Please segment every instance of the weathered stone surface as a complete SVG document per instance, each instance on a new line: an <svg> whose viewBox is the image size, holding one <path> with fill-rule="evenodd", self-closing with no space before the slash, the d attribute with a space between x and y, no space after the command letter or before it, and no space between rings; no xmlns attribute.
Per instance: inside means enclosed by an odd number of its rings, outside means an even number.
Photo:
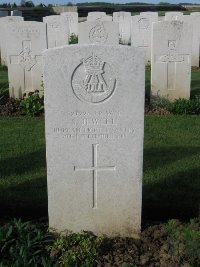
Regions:
<svg viewBox="0 0 200 267"><path fill-rule="evenodd" d="M154 17L156 16L146 15L137 15L132 17L131 37L131 45L139 48L145 51L146 53L146 63L150 63L151 59L151 44L152 30L152 26L154 22L157 22L157 18Z"/></svg>
<svg viewBox="0 0 200 267"><path fill-rule="evenodd" d="M87 21L97 21L95 20L104 21L112 21L112 16L106 15L106 13L104 12L89 12L87 17Z"/></svg>
<svg viewBox="0 0 200 267"><path fill-rule="evenodd" d="M76 12L64 12L62 13L61 14L61 19L62 19L64 24L68 23L69 27L69 34L70 36L72 35L76 35L77 37L78 33L78 13Z"/></svg>
<svg viewBox="0 0 200 267"><path fill-rule="evenodd" d="M21 22L17 23L10 23L7 27L7 44L8 66L9 85L9 89L10 97L18 98L22 98L25 93L33 92L36 90L40 91L41 95L43 93L42 80L42 51L47 48L46 31L46 24L39 22Z"/></svg>
<svg viewBox="0 0 200 267"><path fill-rule="evenodd" d="M13 23L23 21L23 18L18 16L9 16L1 18L0 19L0 36L1 36L5 37L3 38L0 37L0 42L1 60L1 64L3 65L7 65L7 56L6 52L7 48L7 39L6 35L7 31L7 27L9 23Z"/></svg>
<svg viewBox="0 0 200 267"><path fill-rule="evenodd" d="M120 43L125 44L129 44L131 40L131 13L129 12L114 12L113 15L113 21L119 23L119 33Z"/></svg>
<svg viewBox="0 0 200 267"><path fill-rule="evenodd" d="M91 22L87 22L79 23L79 36L78 40L79 44L91 44L114 45L118 45L119 43L119 30L118 23L105 21L107 22L101 21L89 21Z"/></svg>
<svg viewBox="0 0 200 267"><path fill-rule="evenodd" d="M104 234L110 236L137 236L140 231L141 224L142 176L143 141L144 95L145 72L144 55L140 49L126 46L73 45L72 45L66 47L47 50L44 54L44 75L45 109L46 141L47 154L48 192L49 226L61 231L67 229L77 233L82 230L91 231L97 234Z"/></svg>
<svg viewBox="0 0 200 267"><path fill-rule="evenodd" d="M58 15L54 15L52 16L48 16L43 18L43 22L47 23L47 38L48 48L51 48L59 46L67 45L69 42L69 24L67 23L63 23L66 21L60 18L62 17Z"/></svg>
<svg viewBox="0 0 200 267"><path fill-rule="evenodd" d="M151 88L152 98L159 97L163 97L172 100L180 98L190 98L191 65L191 57L192 35L191 26L186 23L178 21L162 21L164 22L154 23L153 26L152 50L151 71Z"/></svg>
<svg viewBox="0 0 200 267"><path fill-rule="evenodd" d="M165 20L170 21L175 20L179 20L182 15L183 17L183 13L181 12L166 12L165 15Z"/></svg>
<svg viewBox="0 0 200 267"><path fill-rule="evenodd" d="M200 22L200 12L198 16L198 14L194 15L186 15L182 16L179 20L181 20L185 22L190 24L191 26L191 30L193 31L192 46L192 55L191 62L192 66L194 66L199 67L199 63L200 49L200 26L199 28Z"/></svg>

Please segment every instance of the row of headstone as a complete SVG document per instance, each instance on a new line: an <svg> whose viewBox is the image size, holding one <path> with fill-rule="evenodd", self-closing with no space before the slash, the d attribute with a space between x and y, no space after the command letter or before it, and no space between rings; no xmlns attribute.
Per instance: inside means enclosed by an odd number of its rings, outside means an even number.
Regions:
<svg viewBox="0 0 200 267"><path fill-rule="evenodd" d="M69 28L69 24L61 17L65 14L61 16L52 16L44 18L45 23L27 22L23 22L23 17L6 17L0 19L0 36L4 36L1 40L1 55L3 63L8 65L10 97L22 98L24 94L37 90L42 93L42 81L41 54L44 49L68 44ZM152 63L152 75L151 79L152 85L152 96L166 97L173 99L180 97L188 98L190 93L191 58L192 36L191 26L185 22L175 21L167 21L152 23L152 29L147 36L147 18L152 16L145 14L145 17L136 16L139 25L141 30L145 31L146 35L142 35L144 41L136 45L142 50L149 50L148 56ZM79 24L79 44L118 45L118 39L119 31L118 22L104 21L99 20L97 21L92 21ZM185 76L185 82L184 86L182 81L181 74ZM135 36L140 35L140 32L135 31ZM165 45L161 46L160 44L163 39ZM150 52L151 46L151 38L152 40L152 52ZM65 33L62 28L67 29ZM153 33L152 38L148 37ZM164 39L168 37L168 42ZM160 26L162 30L158 30Z"/></svg>
<svg viewBox="0 0 200 267"><path fill-rule="evenodd" d="M151 59L151 49L152 33L152 29L153 23L158 22L158 12L141 12L140 15L132 16L130 12L114 12L113 14L113 21L119 23L119 35L120 43L125 44L130 44L137 47L145 49L146 55L146 63L150 63ZM171 21L176 20L183 21L189 23L191 27L191 32L193 28L192 43L192 66L199 66L200 37L200 30L199 26L200 22L200 13L198 12L193 13L190 15L184 15L180 12L166 12L164 19L167 21ZM99 30L99 35L105 31L104 21L106 21L106 12L90 12L88 15L88 21L101 21L101 33ZM97 42L91 41L91 43L99 43L98 38L96 38ZM87 28L87 24L84 25L86 26L82 26L81 29ZM85 34L81 32L82 37ZM110 15L108 17L112 18ZM88 26L90 28L89 23ZM86 32L89 30L87 29Z"/></svg>

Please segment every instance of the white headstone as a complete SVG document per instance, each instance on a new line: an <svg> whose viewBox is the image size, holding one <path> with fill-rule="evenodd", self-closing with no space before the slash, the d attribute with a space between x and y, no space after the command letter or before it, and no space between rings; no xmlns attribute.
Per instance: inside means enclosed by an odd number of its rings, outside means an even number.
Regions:
<svg viewBox="0 0 200 267"><path fill-rule="evenodd" d="M79 36L78 40L79 44L91 44L114 45L118 45L119 43L119 30L118 23L105 21L107 22L99 21L92 21L90 22L85 22L79 23Z"/></svg>
<svg viewBox="0 0 200 267"><path fill-rule="evenodd" d="M199 63L200 49L200 26L199 28L200 22L200 12L199 15L192 15L194 16L189 15L185 15L180 18L180 21L182 18L182 22L183 21L190 24L193 32L192 47L192 53L191 62L192 66L194 66L199 67Z"/></svg>
<svg viewBox="0 0 200 267"><path fill-rule="evenodd" d="M95 20L104 21L112 21L112 16L106 15L106 13L104 12L89 12L87 17L87 21L97 21Z"/></svg>
<svg viewBox="0 0 200 267"><path fill-rule="evenodd" d="M0 18L3 17L9 16L8 15L8 11L0 11Z"/></svg>
<svg viewBox="0 0 200 267"><path fill-rule="evenodd" d="M154 23L153 26L152 50L151 71L151 90L152 98L161 97L167 98L170 100L181 98L190 98L191 65L191 57L192 35L192 31L190 25L186 23L178 21L162 21L164 22Z"/></svg>
<svg viewBox="0 0 200 267"><path fill-rule="evenodd" d="M44 78L46 141L47 157L49 226L54 228L58 231L67 230L78 232L82 230L91 231L97 234L104 234L110 236L137 236L140 231L141 221L142 181L144 98L144 80L145 73L143 52L136 48L119 46L81 45L72 45L66 47L47 50L44 55Z"/></svg>
<svg viewBox="0 0 200 267"><path fill-rule="evenodd" d="M7 41L6 36L7 28L8 24L13 23L19 22L23 21L23 18L19 16L8 16L6 17L0 18L0 36L3 36L3 38L0 38L0 42L1 60L1 64L3 65L7 65L7 53L6 55L7 47Z"/></svg>
<svg viewBox="0 0 200 267"><path fill-rule="evenodd" d="M59 46L67 45L69 42L69 24L67 23L64 24L64 20L61 19L61 16L57 15L51 15L53 16L48 16L43 18L43 22L47 23L47 38L48 48L51 48Z"/></svg>
<svg viewBox="0 0 200 267"><path fill-rule="evenodd" d="M11 11L11 16L22 16L22 11L18 10L15 10Z"/></svg>
<svg viewBox="0 0 200 267"><path fill-rule="evenodd" d="M153 17L155 20L158 20L158 12L140 12L140 15L144 15Z"/></svg>
<svg viewBox="0 0 200 267"><path fill-rule="evenodd" d="M72 35L78 36L78 13L76 12L63 12L65 13L61 13L61 19L63 19L63 22L64 24L68 23L69 25L69 33L70 37Z"/></svg>
<svg viewBox="0 0 200 267"><path fill-rule="evenodd" d="M129 44L131 39L131 13L129 12L114 12L113 15L113 21L119 23L119 33L120 43L125 44Z"/></svg>
<svg viewBox="0 0 200 267"><path fill-rule="evenodd" d="M20 22L18 23L10 23L7 27L7 36L8 40L7 44L8 66L9 85L9 89L10 97L18 98L22 98L25 93L33 92L37 89L41 94L43 93L42 80L42 52L47 48L46 31L46 24L39 22Z"/></svg>
<svg viewBox="0 0 200 267"><path fill-rule="evenodd" d="M182 15L183 17L183 13L181 12L166 12L165 15L165 20L170 21L175 20L179 20Z"/></svg>
<svg viewBox="0 0 200 267"><path fill-rule="evenodd" d="M151 44L152 30L152 26L154 22L157 22L157 19L155 17L147 15L137 15L132 17L131 32L131 45L137 47L144 50L146 53L146 63L150 63L151 59Z"/></svg>

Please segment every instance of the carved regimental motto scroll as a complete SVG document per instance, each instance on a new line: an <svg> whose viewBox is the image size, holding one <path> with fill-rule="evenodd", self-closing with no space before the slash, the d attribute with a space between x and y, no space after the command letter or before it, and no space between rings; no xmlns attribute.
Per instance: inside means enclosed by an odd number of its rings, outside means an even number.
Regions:
<svg viewBox="0 0 200 267"><path fill-rule="evenodd" d="M107 41L108 35L106 31L102 22L98 22L90 31L89 34L89 38L92 43L101 44L105 43L106 39Z"/></svg>
<svg viewBox="0 0 200 267"><path fill-rule="evenodd" d="M85 102L94 103L99 103L104 101L111 97L115 90L116 84L116 79L111 65L106 62L104 62L101 58L94 54L93 54L87 58L81 60L81 64L78 65L75 69L72 76L72 86L74 94L81 100Z"/></svg>

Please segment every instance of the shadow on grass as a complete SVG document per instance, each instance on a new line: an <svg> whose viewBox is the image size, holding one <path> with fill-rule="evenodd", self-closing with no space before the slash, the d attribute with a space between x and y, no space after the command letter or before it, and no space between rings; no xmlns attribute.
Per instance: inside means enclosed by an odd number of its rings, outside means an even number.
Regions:
<svg viewBox="0 0 200 267"><path fill-rule="evenodd" d="M175 218L186 220L190 218L200 216L199 212L200 206L200 165L198 168L192 166L193 161L189 159L190 157L199 155L200 148L196 147L165 147L157 149L145 149L144 156L144 170L146 174L151 170L155 170L159 167L160 176L155 179L151 177L152 180L143 184L143 220L165 220ZM177 163L177 166L176 170L173 164L173 171L169 174L169 167L166 172L165 166L171 163ZM191 161L184 171L184 162L188 157L188 162ZM163 173L160 169L162 167ZM185 157L185 160L181 162ZM158 173L156 173L157 177Z"/></svg>
<svg viewBox="0 0 200 267"><path fill-rule="evenodd" d="M2 189L0 192L0 200L1 214L1 218L5 218L9 219L16 218L21 218L27 220L31 220L36 219L42 217L47 217L48 213L47 209L48 205L47 200L47 185L46 176L42 176L22 183L11 186L4 190Z"/></svg>
<svg viewBox="0 0 200 267"><path fill-rule="evenodd" d="M21 154L20 156L6 159L0 160L0 180L1 178L2 177L9 176L14 174L19 175L24 173L28 171L33 171L38 169L38 168L46 166L46 159L45 152L45 148L28 154Z"/></svg>
<svg viewBox="0 0 200 267"><path fill-rule="evenodd" d="M200 194L200 180L199 176L200 168L196 169L189 170L185 172L180 172L166 178L166 180L155 183L144 185L143 190L143 220L164 220L174 218L183 219L187 219L199 216Z"/></svg>
<svg viewBox="0 0 200 267"><path fill-rule="evenodd" d="M163 167L171 163L182 160L182 159L192 157L190 156L199 155L200 153L200 147L192 147L186 146L188 147L183 147L171 146L165 147L159 146L161 147L151 148L145 148L144 151L144 171L148 173L148 170L152 170L157 168L159 167Z"/></svg>

